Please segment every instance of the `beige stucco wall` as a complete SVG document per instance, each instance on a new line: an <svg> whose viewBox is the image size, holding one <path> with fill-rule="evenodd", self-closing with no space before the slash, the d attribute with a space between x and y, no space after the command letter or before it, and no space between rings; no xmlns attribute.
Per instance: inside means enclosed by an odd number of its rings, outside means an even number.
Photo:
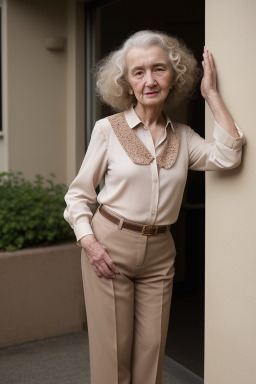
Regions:
<svg viewBox="0 0 256 384"><path fill-rule="evenodd" d="M5 117L4 137L0 139L0 170L7 169L23 171L27 177L32 178L37 172L47 177L51 171L56 173L58 180L69 184L76 174L82 161L85 150L84 125L84 19L82 3L72 0L2 0L4 9L3 44L6 49L2 58L6 64L5 88L3 95L5 106ZM65 37L67 42L65 50L60 51L53 51L45 48L45 37Z"/></svg>
<svg viewBox="0 0 256 384"><path fill-rule="evenodd" d="M252 0L206 0L206 44L214 53L219 79L219 89L234 118L246 134L247 142L244 152L243 164L236 170L223 173L207 174L206 215L206 322L205 345L205 384L250 384L256 382L255 358L256 354L256 280L255 276L256 266L256 238L255 229L256 207L255 201L256 189L255 169L256 161L256 141L255 128L256 124L255 109L255 97L256 79L255 75L256 61L255 43L256 29L255 19L256 9L256 2ZM207 109L207 132L209 136L212 126L212 119Z"/></svg>
<svg viewBox="0 0 256 384"><path fill-rule="evenodd" d="M3 102L4 124L3 137L0 137L0 171L9 169L15 171L20 170L24 172L27 177L31 178L37 173L47 176L52 172L56 173L58 180L69 183L75 176L83 158L85 145L84 140L84 36L83 28L84 20L81 9L82 5L74 0L2 0L3 26L2 48L3 56ZM66 49L59 51L53 51L45 48L45 38L56 37L67 38Z"/></svg>
<svg viewBox="0 0 256 384"><path fill-rule="evenodd" d="M32 248L11 252L0 252L0 347L17 344L34 340L43 339L67 333L75 332L84 328L86 323L84 298L82 282L80 255L81 251L76 244L63 244L53 246Z"/></svg>
<svg viewBox="0 0 256 384"><path fill-rule="evenodd" d="M45 38L52 36L66 37L66 2L61 0L22 0L7 0L7 47L8 75L8 133L9 137L8 152L9 168L14 171L19 170L24 171L27 177L31 177L38 172L47 176L51 172L55 172L60 180L64 180L66 173L65 153L66 144L66 51L51 51L46 49L44 45Z"/></svg>
<svg viewBox="0 0 256 384"><path fill-rule="evenodd" d="M0 134L0 172L8 170L8 141L7 118L7 53L7 15L6 0L0 0L1 13L2 31L1 29L2 35L1 43L2 65L2 95L5 95L5 97L2 97L2 131Z"/></svg>
<svg viewBox="0 0 256 384"><path fill-rule="evenodd" d="M76 175L81 165L85 152L85 82L85 56L84 52L85 48L85 38L84 11L83 4L74 0L67 0L67 30L68 40L67 63L67 128L66 157L66 182L69 185Z"/></svg>

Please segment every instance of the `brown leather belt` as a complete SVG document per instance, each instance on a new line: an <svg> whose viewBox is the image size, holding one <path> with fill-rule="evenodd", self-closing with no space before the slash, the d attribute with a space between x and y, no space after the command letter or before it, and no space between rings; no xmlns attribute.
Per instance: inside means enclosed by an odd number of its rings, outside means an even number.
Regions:
<svg viewBox="0 0 256 384"><path fill-rule="evenodd" d="M118 217L114 215L102 205L99 208L99 210L100 214L108 220L120 227L120 229L124 228L125 229L141 233L142 235L149 236L154 236L158 234L165 233L167 232L168 226L161 226L145 225L145 226L134 223L131 222Z"/></svg>

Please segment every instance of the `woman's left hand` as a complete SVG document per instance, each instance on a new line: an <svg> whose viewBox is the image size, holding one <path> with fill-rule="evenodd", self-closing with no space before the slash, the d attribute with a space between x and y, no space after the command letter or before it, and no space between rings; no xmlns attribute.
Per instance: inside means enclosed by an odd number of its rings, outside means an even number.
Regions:
<svg viewBox="0 0 256 384"><path fill-rule="evenodd" d="M207 100L213 93L217 94L216 81L216 70L213 59L212 54L204 47L202 66L203 66L204 75L201 82L201 93L203 97L203 98Z"/></svg>
<svg viewBox="0 0 256 384"><path fill-rule="evenodd" d="M214 116L214 120L231 136L235 138L241 137L237 130L232 117L226 107L222 99L217 90L216 84L216 80L217 76L213 58L211 53L204 47L203 59L202 63L204 74L201 83L201 94L208 104Z"/></svg>

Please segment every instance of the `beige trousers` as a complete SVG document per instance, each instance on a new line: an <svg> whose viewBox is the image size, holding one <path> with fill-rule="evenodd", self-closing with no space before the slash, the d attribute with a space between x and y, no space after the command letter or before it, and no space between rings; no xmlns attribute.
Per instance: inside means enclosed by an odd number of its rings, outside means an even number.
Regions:
<svg viewBox="0 0 256 384"><path fill-rule="evenodd" d="M120 272L114 279L99 278L93 270L84 251L82 251L82 269L88 327L90 355L91 377L91 384L161 384L165 345L168 326L174 271L175 247L170 231L156 236L145 236L138 233L122 229L106 219L97 211L93 218L92 225L96 239L104 246Z"/></svg>

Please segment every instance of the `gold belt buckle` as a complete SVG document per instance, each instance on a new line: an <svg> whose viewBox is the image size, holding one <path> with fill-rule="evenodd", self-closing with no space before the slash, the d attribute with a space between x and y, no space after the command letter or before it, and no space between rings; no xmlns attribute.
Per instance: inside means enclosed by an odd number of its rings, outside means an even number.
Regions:
<svg viewBox="0 0 256 384"><path fill-rule="evenodd" d="M154 226L144 226L142 229L142 235L147 236L154 236L156 235L158 231L158 227Z"/></svg>

